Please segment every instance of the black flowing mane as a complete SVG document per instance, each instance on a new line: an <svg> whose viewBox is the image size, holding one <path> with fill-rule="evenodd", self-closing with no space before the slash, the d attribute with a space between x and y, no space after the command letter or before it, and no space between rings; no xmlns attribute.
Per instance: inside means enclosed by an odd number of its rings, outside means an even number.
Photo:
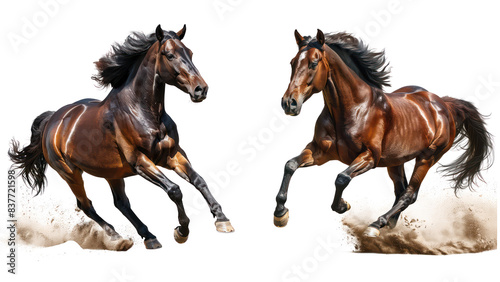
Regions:
<svg viewBox="0 0 500 282"><path fill-rule="evenodd" d="M350 34L343 32L326 34L325 35L325 44L335 51L339 55L346 65L350 68L362 79L371 86L381 89L385 86L390 86L389 79L390 69L388 68L389 64L386 60L384 51L377 52L369 49L367 45L365 45L363 41L358 39ZM305 35L304 40L301 44L307 45L316 48L320 49L321 47L315 38Z"/></svg>
<svg viewBox="0 0 500 282"><path fill-rule="evenodd" d="M122 86L126 81L135 63L145 55L149 49L157 40L155 33L147 35L141 32L133 32L125 39L124 43L120 44L116 43L112 45L111 51L94 63L98 72L97 74L92 76L91 78L96 81L102 88L110 85L114 88ZM170 31L164 31L164 41L171 38L178 38L177 33Z"/></svg>

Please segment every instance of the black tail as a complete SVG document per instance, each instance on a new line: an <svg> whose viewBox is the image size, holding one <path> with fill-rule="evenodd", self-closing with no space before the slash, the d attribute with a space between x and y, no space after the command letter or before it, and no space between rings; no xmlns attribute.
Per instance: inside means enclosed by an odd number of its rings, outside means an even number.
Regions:
<svg viewBox="0 0 500 282"><path fill-rule="evenodd" d="M443 97L454 117L456 126L456 131L455 146L460 145L460 148L467 150L458 159L450 164L441 166L446 173L445 176L452 178L455 183L454 188L456 194L459 189L468 187L472 189L472 185L476 184L475 179L476 177L483 181L481 174L481 170L489 168L492 164L493 160L492 147L492 135L486 130L484 116L480 114L475 106L470 102L449 97ZM461 143L467 138L463 146Z"/></svg>
<svg viewBox="0 0 500 282"><path fill-rule="evenodd" d="M47 111L37 117L32 124L31 133L32 131L31 141L29 145L20 150L18 141L12 140L12 146L8 153L12 161L17 168L21 169L21 175L24 180L36 193L36 195L40 194L43 190L46 182L45 172L47 164L42 151L42 136L46 123L54 112Z"/></svg>

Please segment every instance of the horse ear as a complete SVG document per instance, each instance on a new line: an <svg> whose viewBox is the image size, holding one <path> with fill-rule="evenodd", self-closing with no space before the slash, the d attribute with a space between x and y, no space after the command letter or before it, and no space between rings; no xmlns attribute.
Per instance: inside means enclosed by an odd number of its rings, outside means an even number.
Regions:
<svg viewBox="0 0 500 282"><path fill-rule="evenodd" d="M323 32L319 29L318 28L316 38L319 44L323 46L325 43L325 37Z"/></svg>
<svg viewBox="0 0 500 282"><path fill-rule="evenodd" d="M161 42L162 41L164 37L164 33L160 25L161 24L159 24L156 29L156 36L159 42Z"/></svg>
<svg viewBox="0 0 500 282"><path fill-rule="evenodd" d="M186 31L186 25L184 24L183 28L179 31L178 30L177 35L181 41L185 35Z"/></svg>
<svg viewBox="0 0 500 282"><path fill-rule="evenodd" d="M297 28L294 33L297 45L301 45L300 44L304 39L297 30Z"/></svg>

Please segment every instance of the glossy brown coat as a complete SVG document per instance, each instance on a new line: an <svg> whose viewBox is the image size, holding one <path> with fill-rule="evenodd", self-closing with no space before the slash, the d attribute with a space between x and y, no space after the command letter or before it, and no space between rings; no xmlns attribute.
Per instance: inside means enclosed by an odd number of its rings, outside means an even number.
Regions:
<svg viewBox="0 0 500 282"><path fill-rule="evenodd" d="M449 169L449 173L454 177L456 189L472 184L475 176L479 174L482 162L490 155L491 147L490 135L485 128L483 119L475 107L468 102L448 97L442 98L420 87L414 86L407 86L390 93L383 93L381 85L387 85L387 73L383 53L374 53L352 36L342 33L330 35L326 38L319 29L316 39L304 38L296 30L295 37L300 50L292 60L292 78L282 100L282 107L288 115L298 115L304 102L317 92L323 91L325 107L317 120L313 140L306 147L299 156L290 160L285 167L285 173L280 191L277 197L277 206L275 212L275 222L279 226L287 225L288 211L284 206L291 174L299 167L321 165L331 160L338 160L350 166L336 178L336 192L332 207L335 212L343 213L351 207L341 196L351 179L375 167L386 167L395 186L396 201L392 209L382 216L367 229L367 235L374 236L378 234L378 230L388 224L392 227L396 225L400 212L416 200L420 185L429 169L451 148L457 135L469 137L469 146L465 154ZM407 184L403 163L416 158L415 168ZM341 52L343 59L333 48ZM349 60L350 66L346 64L344 60ZM461 162L467 162L458 168Z"/></svg>
<svg viewBox="0 0 500 282"><path fill-rule="evenodd" d="M172 170L196 187L206 200L216 220L217 231L232 232L233 228L217 202L211 194L203 178L194 171L185 153L180 146L176 124L165 111L165 84L173 85L190 95L193 102L201 102L206 98L208 87L192 62L192 53L181 41L186 31L186 26L178 32L164 31L158 26L156 32L150 35L135 32L121 45L114 45L111 53L101 58L96 64L99 73L93 77L102 86L112 85L113 89L103 101L92 99L85 99L63 107L57 111L44 113L33 124L32 144L19 151L16 142L10 153L12 160L23 169L22 174L25 179L38 193L42 191L44 184L44 171L47 162L68 184L76 197L78 206L91 218L101 225L108 235L115 239L119 238L113 227L101 218L96 212L86 194L82 178L83 172L106 179L112 189L115 205L131 222L144 239L147 248L158 248L162 246L156 238L131 210L129 201L125 193L123 178L137 174L165 190L177 207L180 226L175 229L175 239L180 243L185 242L189 233L189 219L185 212L182 201L182 194L178 185L170 181L157 166Z"/></svg>

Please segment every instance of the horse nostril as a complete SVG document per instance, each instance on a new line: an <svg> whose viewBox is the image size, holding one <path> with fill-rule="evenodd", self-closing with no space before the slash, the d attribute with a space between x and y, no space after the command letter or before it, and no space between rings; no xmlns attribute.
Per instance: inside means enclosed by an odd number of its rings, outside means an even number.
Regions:
<svg viewBox="0 0 500 282"><path fill-rule="evenodd" d="M199 86L197 86L194 91L194 93L198 95L202 94L203 90L203 88Z"/></svg>
<svg viewBox="0 0 500 282"><path fill-rule="evenodd" d="M297 102L293 97L291 100L291 104L290 105L291 109L295 109L297 106Z"/></svg>

